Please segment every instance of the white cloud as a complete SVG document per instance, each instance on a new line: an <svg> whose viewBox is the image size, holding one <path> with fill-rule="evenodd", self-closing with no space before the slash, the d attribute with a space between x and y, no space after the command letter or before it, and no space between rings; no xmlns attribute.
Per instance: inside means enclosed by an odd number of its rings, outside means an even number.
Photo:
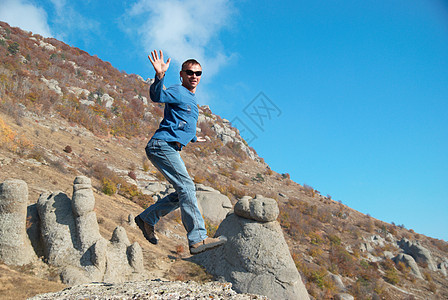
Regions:
<svg viewBox="0 0 448 300"><path fill-rule="evenodd" d="M200 62L208 77L216 73L232 56L227 54L222 48L218 36L220 31L227 26L234 11L232 4L227 0L189 0L185 1L179 0L156 1L148 0L140 0L127 12L127 18L136 18L141 17L143 24L139 24L138 34L142 40L145 50L148 54L154 49L161 49L179 65L188 58L195 58Z"/></svg>
<svg viewBox="0 0 448 300"><path fill-rule="evenodd" d="M50 28L47 22L47 14L43 8L35 6L29 2L25 0L0 0L0 20L7 22L10 25L16 27L39 34L46 37L50 37L52 36Z"/></svg>
<svg viewBox="0 0 448 300"><path fill-rule="evenodd" d="M74 2L63 0L50 0L54 7L55 15L53 20L55 29L58 33L56 37L61 40L67 41L71 40L72 36L76 35L78 39L82 39L85 43L91 41L93 35L100 31L100 23L97 21L84 16L76 10Z"/></svg>

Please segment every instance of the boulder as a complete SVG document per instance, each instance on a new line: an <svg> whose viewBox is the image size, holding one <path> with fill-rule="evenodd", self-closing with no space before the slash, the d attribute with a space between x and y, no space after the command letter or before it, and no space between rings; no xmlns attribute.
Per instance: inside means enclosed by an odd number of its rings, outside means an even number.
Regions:
<svg viewBox="0 0 448 300"><path fill-rule="evenodd" d="M423 277L421 273L417 264L412 256L405 254L401 253L394 257L393 260L397 265L399 262L403 262L405 265L406 266L410 268L411 272L414 276L418 278L423 279Z"/></svg>
<svg viewBox="0 0 448 300"><path fill-rule="evenodd" d="M344 284L340 275L332 274L334 273L329 273L329 275L332 281L339 290L344 291L346 290L346 288Z"/></svg>
<svg viewBox="0 0 448 300"><path fill-rule="evenodd" d="M264 295L272 299L310 299L291 256L280 226L278 222L261 222L241 217L231 212L218 228L216 235L225 235L229 241L222 246L194 256L190 259L204 266L209 273L232 283L234 290L240 293L250 293Z"/></svg>
<svg viewBox="0 0 448 300"><path fill-rule="evenodd" d="M9 265L24 265L29 263L36 259L37 257L28 238L26 230L28 195L28 188L26 183L22 180L6 179L0 186L0 260Z"/></svg>
<svg viewBox="0 0 448 300"><path fill-rule="evenodd" d="M215 223L220 223L227 215L232 209L232 205L230 199L226 196L222 194L218 191L212 188L197 184L196 187L196 191L198 206L203 216L211 221Z"/></svg>
<svg viewBox="0 0 448 300"><path fill-rule="evenodd" d="M419 242L412 242L405 238L403 238L399 243L400 248L403 249L404 253L411 255L415 260L418 264L419 263L429 266L427 267L432 271L437 271L437 268L430 251L426 248L422 246Z"/></svg>
<svg viewBox="0 0 448 300"><path fill-rule="evenodd" d="M268 222L275 221L279 214L279 209L276 200L269 198L264 197L258 194L254 199L248 196L241 198L236 204L234 210L237 215L244 218L253 220L261 222Z"/></svg>
<svg viewBox="0 0 448 300"><path fill-rule="evenodd" d="M336 294L334 298L336 300L353 300L355 299L354 296L351 295L347 293L338 293L340 294Z"/></svg>
<svg viewBox="0 0 448 300"><path fill-rule="evenodd" d="M438 269L445 277L447 276L448 262L446 261L444 261L438 264Z"/></svg>

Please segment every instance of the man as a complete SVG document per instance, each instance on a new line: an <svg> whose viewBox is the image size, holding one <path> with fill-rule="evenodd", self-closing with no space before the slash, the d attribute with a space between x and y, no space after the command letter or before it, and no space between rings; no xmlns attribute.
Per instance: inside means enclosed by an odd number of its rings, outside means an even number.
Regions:
<svg viewBox="0 0 448 300"><path fill-rule="evenodd" d="M195 97L195 92L202 76L202 67L196 60L192 59L185 61L180 72L181 85L174 85L164 91L163 86L165 72L169 69L170 58L164 63L162 50L159 55L155 49L148 57L156 73L155 80L150 89L150 99L155 102L165 103L164 117L157 130L147 145L145 150L148 157L154 165L174 187L176 191L153 204L134 219L148 241L154 244L158 243L154 227L161 217L180 207L183 226L186 230L191 254L196 254L220 246L226 242L226 237L212 238L208 237L203 219L197 204L195 186L187 171L179 151L190 142L205 142L203 137L196 138L196 127L198 116L198 109Z"/></svg>

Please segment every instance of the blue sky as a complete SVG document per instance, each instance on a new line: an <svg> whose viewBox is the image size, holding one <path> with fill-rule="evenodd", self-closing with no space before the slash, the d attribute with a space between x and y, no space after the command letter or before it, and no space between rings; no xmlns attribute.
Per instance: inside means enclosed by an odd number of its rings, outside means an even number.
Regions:
<svg viewBox="0 0 448 300"><path fill-rule="evenodd" d="M289 173L294 181L308 185L355 209L387 222L393 222L432 237L448 241L448 2L442 0L314 1L174 1L137 0L133 1L0 0L0 20L45 36L52 36L112 63L116 68L148 78L154 75L146 55L153 49L163 49L173 60L166 83L177 84L179 63L193 56L202 62L204 75L197 93L200 103L209 105L214 113L233 122L272 169L280 173Z"/></svg>

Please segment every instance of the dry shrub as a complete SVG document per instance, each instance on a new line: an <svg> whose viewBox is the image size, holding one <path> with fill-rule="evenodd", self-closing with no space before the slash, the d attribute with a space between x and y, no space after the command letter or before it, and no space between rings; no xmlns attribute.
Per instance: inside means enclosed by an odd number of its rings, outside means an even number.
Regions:
<svg viewBox="0 0 448 300"><path fill-rule="evenodd" d="M313 246L308 250L308 254L313 257L316 258L317 258L322 256L323 252L322 248L317 246Z"/></svg>
<svg viewBox="0 0 448 300"><path fill-rule="evenodd" d="M5 148L10 151L18 154L22 156L28 153L32 148L33 150L33 145L31 141L22 136L18 134L14 131L0 118L0 146Z"/></svg>
<svg viewBox="0 0 448 300"><path fill-rule="evenodd" d="M142 158L142 167L144 172L148 172L150 168L150 165L148 159L146 155L143 155Z"/></svg>
<svg viewBox="0 0 448 300"><path fill-rule="evenodd" d="M205 226L207 231L207 235L211 237L215 237L214 236L218 228L218 225L215 224L206 219L205 220Z"/></svg>
<svg viewBox="0 0 448 300"><path fill-rule="evenodd" d="M355 258L340 245L333 245L330 250L329 259L330 263L336 267L338 272L344 276L348 276L350 277L354 276L357 272L357 264Z"/></svg>
<svg viewBox="0 0 448 300"><path fill-rule="evenodd" d="M314 188L313 188L309 185L308 184L304 184L303 186L303 190L305 194L311 197L314 197L315 196L315 192Z"/></svg>
<svg viewBox="0 0 448 300"><path fill-rule="evenodd" d="M180 255L181 254L185 252L185 247L182 245L177 245L176 248L176 253Z"/></svg>
<svg viewBox="0 0 448 300"><path fill-rule="evenodd" d="M199 173L199 174L194 175L194 182L199 184L203 184L206 180L206 179L203 173Z"/></svg>
<svg viewBox="0 0 448 300"><path fill-rule="evenodd" d="M134 171L130 171L129 170L128 175L131 179L136 180L137 178L137 177Z"/></svg>
<svg viewBox="0 0 448 300"><path fill-rule="evenodd" d="M62 150L65 152L70 154L71 152L72 154L72 147L68 145Z"/></svg>

